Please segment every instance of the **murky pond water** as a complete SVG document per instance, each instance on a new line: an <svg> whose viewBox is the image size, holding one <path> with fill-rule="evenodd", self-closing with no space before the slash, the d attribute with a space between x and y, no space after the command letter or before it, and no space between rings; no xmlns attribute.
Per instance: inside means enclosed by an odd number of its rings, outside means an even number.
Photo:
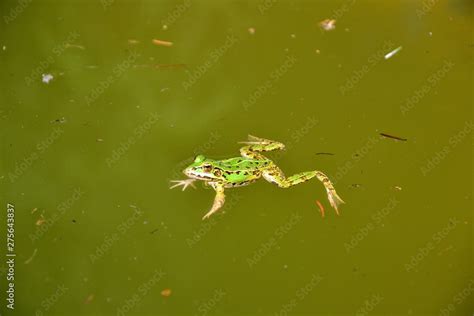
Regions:
<svg viewBox="0 0 474 316"><path fill-rule="evenodd" d="M0 56L0 106L2 150L0 172L2 207L1 239L7 242L7 215L14 212L14 249L2 247L6 259L1 265L1 315L471 315L473 311L472 208L473 5L471 1L273 1L269 0L247 1L37 1L1 1ZM169 181L185 178L181 171L199 153L218 159L236 156L248 133L286 143L286 151L267 154L287 174L316 169L327 173L345 202L338 217L327 202L323 185L316 179L284 190L262 180L250 186L226 190L227 201L223 210L206 221L200 220L213 203L214 190L201 184L185 191L169 189ZM14 310L7 309L9 267L14 257ZM329 18L325 25L333 30L323 30L318 23ZM318 202L326 211L322 219Z"/></svg>

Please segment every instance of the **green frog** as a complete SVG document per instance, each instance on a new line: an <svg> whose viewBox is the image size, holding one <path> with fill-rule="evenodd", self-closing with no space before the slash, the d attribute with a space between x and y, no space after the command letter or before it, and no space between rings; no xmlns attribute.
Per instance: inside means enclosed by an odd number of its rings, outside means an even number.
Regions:
<svg viewBox="0 0 474 316"><path fill-rule="evenodd" d="M325 174L320 171L309 171L303 172L287 177L275 163L261 154L261 152L267 152L275 150L283 150L286 146L279 142L274 141L249 135L247 141L239 143L247 144L240 149L241 157L232 158L223 160L215 160L207 158L202 155L196 156L193 163L183 170L183 173L190 178L183 180L172 180L173 184L170 189L181 186L183 191L190 185L194 187L193 181L201 180L212 187L216 193L213 205L209 211L204 215L203 220L209 217L216 212L224 205L225 199L224 189L244 186L254 182L262 177L269 182L273 183L282 188L287 188L300 183L305 182L315 177L322 182L325 187L330 204L335 210L338 215L338 206L344 202L338 195L331 182Z"/></svg>

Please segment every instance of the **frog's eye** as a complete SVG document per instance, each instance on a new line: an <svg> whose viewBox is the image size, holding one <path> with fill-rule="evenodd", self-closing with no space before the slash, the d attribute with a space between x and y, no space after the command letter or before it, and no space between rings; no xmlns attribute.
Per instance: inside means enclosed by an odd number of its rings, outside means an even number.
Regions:
<svg viewBox="0 0 474 316"><path fill-rule="evenodd" d="M199 163L205 160L205 157L202 155L197 155L194 160L195 163Z"/></svg>
<svg viewBox="0 0 474 316"><path fill-rule="evenodd" d="M214 172L214 174L216 177L220 177L222 175L222 171L219 169L215 169Z"/></svg>
<svg viewBox="0 0 474 316"><path fill-rule="evenodd" d="M210 172L212 170L212 166L210 164L206 164L202 166L204 172Z"/></svg>

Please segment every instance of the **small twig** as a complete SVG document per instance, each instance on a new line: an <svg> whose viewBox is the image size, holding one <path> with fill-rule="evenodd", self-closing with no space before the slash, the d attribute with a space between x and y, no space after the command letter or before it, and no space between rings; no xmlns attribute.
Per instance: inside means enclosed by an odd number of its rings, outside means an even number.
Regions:
<svg viewBox="0 0 474 316"><path fill-rule="evenodd" d="M316 155L336 155L334 153L326 152L320 152L316 153Z"/></svg>
<svg viewBox="0 0 474 316"><path fill-rule="evenodd" d="M35 248L33 254L29 257L31 258L29 258L23 263L28 264L33 260L33 259L35 256L37 252L37 248Z"/></svg>
<svg viewBox="0 0 474 316"><path fill-rule="evenodd" d="M380 133L381 136L385 136L384 137L393 139L403 141L407 141L407 139L406 138L402 138L397 136L390 135L385 133Z"/></svg>

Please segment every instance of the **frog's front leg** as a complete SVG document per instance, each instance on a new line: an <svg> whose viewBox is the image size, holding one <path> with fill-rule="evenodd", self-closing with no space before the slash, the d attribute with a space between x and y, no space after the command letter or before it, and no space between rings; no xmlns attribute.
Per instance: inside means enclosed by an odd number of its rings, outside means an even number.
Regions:
<svg viewBox="0 0 474 316"><path fill-rule="evenodd" d="M276 150L281 150L285 148L285 144L271 140L260 138L250 135L248 135L248 141L239 143L248 144L240 149L240 152L243 157L254 159L268 159L258 152L266 152Z"/></svg>
<svg viewBox="0 0 474 316"><path fill-rule="evenodd" d="M307 181L312 178L316 177L322 182L325 187L327 193L328 199L331 205L339 216L338 206L344 202L338 195L334 187L328 177L323 173L319 171L309 171L296 174L287 178L286 178L281 170L278 167L274 166L264 171L262 175L268 181L272 183L276 184L280 187L285 188Z"/></svg>
<svg viewBox="0 0 474 316"><path fill-rule="evenodd" d="M216 192L216 195L211 209L208 213L203 216L203 220L209 217L214 213L218 211L224 204L225 201L224 186L223 184L215 182L210 182L209 184L213 187Z"/></svg>

